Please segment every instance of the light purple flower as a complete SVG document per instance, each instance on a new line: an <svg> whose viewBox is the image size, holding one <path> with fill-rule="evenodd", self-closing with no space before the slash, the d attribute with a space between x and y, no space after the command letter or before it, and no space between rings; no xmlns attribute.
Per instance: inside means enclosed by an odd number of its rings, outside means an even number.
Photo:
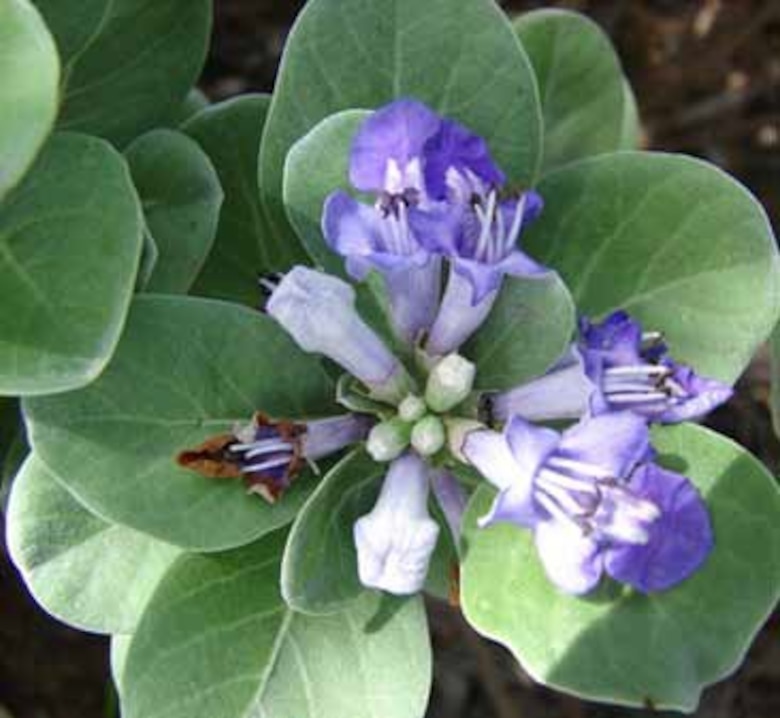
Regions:
<svg viewBox="0 0 780 718"><path fill-rule="evenodd" d="M663 591L687 577L700 566L713 546L708 514L697 492L686 478L649 463L652 455L646 421L636 415L622 411L584 420L560 435L551 429L537 427L516 416L510 419L503 434L485 430L468 433L463 446L463 454L499 491L489 513L480 522L482 526L505 520L533 530L538 552L549 578L564 591L580 595L595 587L604 572L644 592Z"/></svg>
<svg viewBox="0 0 780 718"><path fill-rule="evenodd" d="M530 420L573 419L589 414L598 415L613 411L630 411L655 422L672 423L699 418L730 398L733 392L731 387L716 380L697 375L692 368L676 362L668 355L666 346L658 334L643 334L641 326L626 313L619 311L611 314L601 323L592 323L585 318L580 321L580 340L562 359L543 376L510 390L490 396L494 420L505 421L514 414Z"/></svg>
<svg viewBox="0 0 780 718"><path fill-rule="evenodd" d="M333 192L325 202L322 221L323 234L329 246L346 259L347 272L355 279L362 280L373 269L379 271L385 279L396 331L404 341L413 342L433 321L440 293L441 261L419 244L408 219L428 203L424 175L426 143L440 130L441 118L423 104L412 99L400 99L372 113L362 125L353 143L350 155L350 181L359 190L375 193L377 197L374 206L365 205L342 191Z"/></svg>
<svg viewBox="0 0 780 718"><path fill-rule="evenodd" d="M731 397L733 391L731 387L714 379L698 376L691 367L675 362L668 354L667 348L658 334L643 334L641 325L624 311L615 311L600 323L593 323L584 318L580 321L580 350L584 359L585 372L596 388L589 401L591 414L597 415L610 411L630 410L651 420L666 423L674 423L701 417Z"/></svg>
<svg viewBox="0 0 780 718"><path fill-rule="evenodd" d="M357 552L359 577L362 585L400 595L412 594L422 589L439 533L439 526L429 515L427 505L429 490L429 469L422 459L410 452L394 460L391 464L374 509L355 523L353 532Z"/></svg>
<svg viewBox="0 0 780 718"><path fill-rule="evenodd" d="M284 276L266 304L266 309L305 351L320 353L330 358L367 386L375 398L396 403L409 393L411 381L405 369L378 337L362 320L355 309L355 291L349 284L335 277L297 265Z"/></svg>
<svg viewBox="0 0 780 718"><path fill-rule="evenodd" d="M430 478L434 494L438 504L441 509L451 533L455 546L459 545L462 527L462 521L468 498L466 493L453 474L447 470L442 468L432 470Z"/></svg>

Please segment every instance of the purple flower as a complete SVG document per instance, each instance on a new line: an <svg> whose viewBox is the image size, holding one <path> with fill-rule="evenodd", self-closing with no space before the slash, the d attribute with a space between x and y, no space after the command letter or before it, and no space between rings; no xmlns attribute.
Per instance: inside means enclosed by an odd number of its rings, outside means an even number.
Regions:
<svg viewBox="0 0 780 718"><path fill-rule="evenodd" d="M489 513L479 523L484 526L497 521L507 521L533 530L538 552L549 578L564 591L580 595L595 587L604 572L644 592L662 591L683 580L702 564L712 547L712 537L708 514L697 492L686 478L648 462L652 455L646 422L640 417L623 411L584 420L560 435L551 429L536 427L516 416L510 419L503 434L480 429L467 435L461 451L499 491Z"/></svg>
<svg viewBox="0 0 780 718"><path fill-rule="evenodd" d="M243 477L250 493L255 493L274 504L290 486L304 465L321 459L365 438L372 424L368 417L360 415L344 415L301 423L283 420L272 420L258 412L250 424L236 429L232 434L224 434L209 439L198 447L180 453L178 457L179 464L210 478L236 478Z"/></svg>
<svg viewBox="0 0 780 718"><path fill-rule="evenodd" d="M297 265L287 273L273 292L266 305L266 311L289 333L302 349L327 356L365 384L376 399L397 403L409 392L411 380L403 367L377 336L362 320L355 309L355 291L349 284L337 278Z"/></svg>
<svg viewBox="0 0 780 718"><path fill-rule="evenodd" d="M363 280L371 269L379 271L385 279L396 331L403 340L413 342L433 321L439 297L441 261L420 245L410 224L410 215L420 211L428 202L424 174L426 143L440 130L441 118L423 104L412 99L400 99L372 113L362 125L353 143L350 156L350 180L358 190L375 193L378 197L373 207L359 202L343 191L333 192L325 202L322 221L323 234L329 246L346 259L347 272L355 279Z"/></svg>
<svg viewBox="0 0 780 718"><path fill-rule="evenodd" d="M613 411L630 411L655 422L674 423L701 417L732 396L732 388L716 380L700 376L690 367L676 362L668 355L666 346L658 333L643 333L640 324L623 311L611 313L600 325L583 318L580 322L580 339L555 366L544 375L523 385L490 397L493 419L505 421L514 414L529 420L570 419L589 414L596 416Z"/></svg>
<svg viewBox="0 0 780 718"><path fill-rule="evenodd" d="M542 208L541 196L531 191L513 199L499 199L499 186L504 180L504 175L493 162L484 141L453 121L445 121L442 130L429 144L429 156L425 174L431 196L442 201L425 212L418 212L410 216L410 223L420 242L431 251L447 257L452 264L445 294L427 343L429 353L439 355L454 351L478 328L489 312L505 275L518 276L535 276L549 273L548 269L537 263L517 248L518 239L524 227L538 216Z"/></svg>
<svg viewBox="0 0 780 718"><path fill-rule="evenodd" d="M668 355L666 346L658 333L643 334L641 325L624 311L615 311L600 323L593 323L584 318L580 321L580 350L584 359L585 372L596 388L590 398L590 412L597 415L610 411L628 410L658 422L675 423L702 416L730 398L733 392L730 386L713 379L700 376L690 367L676 362Z"/></svg>
<svg viewBox="0 0 780 718"><path fill-rule="evenodd" d="M412 594L422 589L439 533L439 527L428 513L427 505L429 490L428 468L424 461L413 453L406 453L392 462L376 504L370 513L355 522L353 532L357 552L359 577L362 585L401 595Z"/></svg>

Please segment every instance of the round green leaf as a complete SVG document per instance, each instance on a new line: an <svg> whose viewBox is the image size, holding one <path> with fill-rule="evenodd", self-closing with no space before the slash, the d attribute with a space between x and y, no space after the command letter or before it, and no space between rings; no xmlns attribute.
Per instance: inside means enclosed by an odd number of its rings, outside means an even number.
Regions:
<svg viewBox="0 0 780 718"><path fill-rule="evenodd" d="M624 107L624 81L619 61L608 37L595 23L583 15L568 11L547 9L524 14L515 21L515 28L532 64L539 87L544 125L543 172L588 156L619 149L622 135Z"/></svg>
<svg viewBox="0 0 780 718"><path fill-rule="evenodd" d="M100 374L112 354L119 337L132 294L142 245L142 212L124 160L106 143L95 138L71 134L55 135L24 182L0 204L0 394L46 394L70 389L86 384Z"/></svg>
<svg viewBox="0 0 780 718"><path fill-rule="evenodd" d="M658 430L653 438L663 464L690 477L704 497L711 513L716 547L700 571L671 590L646 596L606 581L595 591L581 599L561 593L547 579L537 556L530 533L508 524L477 530L476 519L488 510L492 491L480 488L469 508L465 525L467 550L462 572L462 603L467 618L480 632L506 645L536 680L588 699L622 704L693 711L703 687L730 674L740 664L751 641L780 596L780 495L774 480L758 461L736 444L708 430L690 424Z"/></svg>
<svg viewBox="0 0 780 718"><path fill-rule="evenodd" d="M159 254L145 288L149 292L170 293L187 293L206 259L214 241L223 196L218 177L208 157L192 139L176 131L161 129L145 134L130 145L125 154L144 209L147 226Z"/></svg>
<svg viewBox="0 0 780 718"><path fill-rule="evenodd" d="M269 271L280 264L279 256L285 256L285 249L276 245L261 204L257 181L257 160L264 123L270 100L267 95L250 95L227 101L207 108L183 125L181 129L201 145L215 166L225 195L214 246L202 271L195 284L194 293L235 301L256 307L259 297L257 280L258 274Z"/></svg>
<svg viewBox="0 0 780 718"><path fill-rule="evenodd" d="M290 533L282 566L281 590L286 603L297 611L315 614L332 612L356 597L364 590L357 575L357 559L353 535L353 527L356 520L371 511L376 500L380 486L379 478L386 473L387 466L374 462L365 452L361 451L349 455L333 468L323 480L299 513Z"/></svg>
<svg viewBox="0 0 780 718"><path fill-rule="evenodd" d="M324 203L329 194L337 190L352 190L348 178L349 151L353 138L361 123L369 113L361 110L345 110L323 120L293 146L288 155L285 163L283 192L287 215L308 253L317 265L324 267L330 273L344 275L343 259L329 249L322 235L321 222Z"/></svg>
<svg viewBox="0 0 780 718"><path fill-rule="evenodd" d="M0 198L19 181L32 163L54 124L58 107L60 65L55 44L45 24L33 5L26 0L0 0L0 105L3 109L0 113Z"/></svg>
<svg viewBox="0 0 780 718"><path fill-rule="evenodd" d="M693 364L699 372L730 382L736 378L775 325L780 309L778 254L767 217L760 205L741 185L710 164L684 156L651 153L625 152L584 160L548 175L538 188L545 201L545 210L524 236L524 244L533 257L558 270L569 287L579 311L594 318L621 307L642 321L646 331L662 331L676 359Z"/></svg>
<svg viewBox="0 0 780 718"><path fill-rule="evenodd" d="M32 445L55 474L90 509L101 516L190 549L215 550L244 544L292 519L312 484L304 474L279 502L271 506L255 495L248 495L239 480L206 479L175 464L178 452L200 445L206 438L229 432L236 423L246 423L258 409L273 417L298 418L341 411L333 406L335 387L315 356L302 353L270 317L231 304L201 299L148 295L136 299L115 359L99 380L82 391L31 400L24 405Z"/></svg>
<svg viewBox="0 0 780 718"><path fill-rule="evenodd" d="M564 352L570 343L575 325L575 308L566 287L557 274L551 273L547 276L536 278L524 278L506 277L495 304L487 320L461 352L478 366L474 389L495 390L509 389L544 373Z"/></svg>
<svg viewBox="0 0 780 718"><path fill-rule="evenodd" d="M529 185L536 175L541 151L541 122L538 93L531 66L507 19L491 0L311 0L301 14L288 39L266 127L260 157L260 173L263 198L271 217L277 242L290 242L289 263L297 260L283 206L282 173L285 157L294 143L327 116L349 108L374 108L406 95L423 101L442 114L455 118L486 139L495 158L513 182Z"/></svg>
<svg viewBox="0 0 780 718"><path fill-rule="evenodd" d="M123 688L124 669L128 652L132 641L132 635L126 634L116 634L111 637L110 644L110 668L113 681L117 694L121 696Z"/></svg>
<svg viewBox="0 0 780 718"><path fill-rule="evenodd" d="M180 550L125 527L109 524L88 512L61 486L36 456L30 455L13 485L7 519L7 541L11 557L22 575L31 593L43 608L59 619L83 630L107 633L132 631L152 593Z"/></svg>
<svg viewBox="0 0 780 718"><path fill-rule="evenodd" d="M430 649L421 599L401 601L368 593L336 614L314 617L298 614L286 607L278 590L279 559L285 536L277 534L249 547L218 555L184 557L175 565L152 600L132 640L122 675L122 713L125 718L146 718L163 714L169 718L244 718L251 715L278 718L419 718L425 710L431 676Z"/></svg>
<svg viewBox="0 0 780 718"><path fill-rule="evenodd" d="M625 150L634 150L639 149L642 142L641 120L637 100L634 92L628 80L624 77L623 86L624 97L623 108L623 115L621 129L621 136L618 149Z"/></svg>
<svg viewBox="0 0 780 718"><path fill-rule="evenodd" d="M65 64L61 127L101 136L121 145L173 116L197 78L205 60L211 28L212 0L92 0L76 3L65 3L60 0L35 0L57 41Z"/></svg>

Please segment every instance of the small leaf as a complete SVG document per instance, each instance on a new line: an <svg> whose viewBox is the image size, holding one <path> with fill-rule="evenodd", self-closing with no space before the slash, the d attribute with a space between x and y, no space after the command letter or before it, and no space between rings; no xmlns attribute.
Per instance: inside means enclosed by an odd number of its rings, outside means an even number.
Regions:
<svg viewBox="0 0 780 718"><path fill-rule="evenodd" d="M208 157L193 140L177 131L161 129L145 134L133 142L125 152L135 184L141 198L148 228L158 252L158 257L146 287L146 291L173 294L187 292L205 262L214 241L223 195L215 170Z"/></svg>
<svg viewBox="0 0 780 718"><path fill-rule="evenodd" d="M122 675L122 713L125 718L144 718L164 714L169 718L244 718L251 715L278 718L419 718L425 710L431 678L430 651L421 599L402 601L369 593L336 614L313 617L297 614L286 607L278 591L277 581L284 536L277 533L256 544L225 554L183 557L169 573L148 608L132 640Z"/></svg>
<svg viewBox="0 0 780 718"><path fill-rule="evenodd" d="M32 594L42 607L60 620L83 630L105 633L132 631L152 593L180 550L127 528L107 523L88 512L61 486L37 457L32 454L26 461L13 487L7 519L7 538L10 554Z"/></svg>
<svg viewBox="0 0 780 718"><path fill-rule="evenodd" d="M266 127L260 157L261 186L277 242L287 241L292 234L284 212L282 189L284 160L292 145L328 115L352 108L373 109L400 97L414 97L462 123L486 139L495 158L515 184L529 185L536 176L541 151L541 122L538 93L531 66L507 19L492 0L340 0L311 0L300 15L288 39Z"/></svg>
<svg viewBox="0 0 780 718"><path fill-rule="evenodd" d="M759 344L764 341L778 320L780 291L778 253L767 217L758 202L738 183L713 166L685 156L635 152L624 152L587 159L548 175L538 188L546 203L542 214L523 237L530 255L561 272L581 313L597 318L622 307L643 322L646 331L662 331L676 359L692 364L700 372L730 383L742 372Z"/></svg>
<svg viewBox="0 0 780 718"><path fill-rule="evenodd" d="M0 0L0 109L0 172L0 199L20 180L32 163L54 124L58 107L60 66L55 44L45 24L33 5L26 0Z"/></svg>
<svg viewBox="0 0 780 718"><path fill-rule="evenodd" d="M352 140L360 125L369 113L361 110L347 110L328 117L318 124L292 147L285 161L283 194L288 218L314 262L331 273L344 276L344 259L329 249L324 239L321 226L324 202L331 193L339 189L354 192L348 180L349 153Z"/></svg>
<svg viewBox="0 0 780 718"><path fill-rule="evenodd" d="M637 706L649 703L659 709L694 710L703 687L730 674L743 659L746 649L780 596L780 494L773 478L758 461L736 444L708 430L690 424L656 430L653 437L662 464L688 475L706 499L715 532L715 548L702 568L689 579L666 592L644 595L605 580L592 594L579 598L559 592L545 576L530 533L507 523L479 530L475 520L489 508L492 491L483 486L476 494L466 515L466 556L462 571L463 607L469 622L485 635L506 645L536 680L587 699Z"/></svg>
<svg viewBox="0 0 780 718"><path fill-rule="evenodd" d="M95 134L121 145L166 120L184 100L203 67L211 29L212 0L89 0L77 3L64 3L60 0L35 0L56 39L64 62L63 108L59 122L61 128Z"/></svg>
<svg viewBox="0 0 780 718"><path fill-rule="evenodd" d="M474 389L485 390L499 390L512 388L544 373L564 352L571 341L575 323L575 309L566 287L556 273L537 278L522 278L506 277L498 298L487 320L463 349L463 354L478 366Z"/></svg>
<svg viewBox="0 0 780 718"><path fill-rule="evenodd" d="M513 23L533 67L539 88L544 124L543 173L587 156L620 149L624 112L624 81L619 61L608 37L593 21L578 13L554 9L546 9L523 14Z"/></svg>
<svg viewBox="0 0 780 718"><path fill-rule="evenodd" d="M244 544L292 519L312 485L305 473L279 502L271 506L257 496L247 494L240 480L208 479L178 466L175 459L181 451L200 445L206 438L231 431L237 423L247 423L258 409L276 418L304 419L312 415L344 413L334 403L335 387L316 357L302 353L271 318L235 305L196 298L146 295L136 299L115 359L98 381L81 391L33 400L24 405L32 445L57 476L86 506L101 516L189 549L215 550Z"/></svg>
<svg viewBox="0 0 780 718"><path fill-rule="evenodd" d="M279 256L286 256L285 248L276 246L262 207L257 182L257 156L260 146L260 140L270 99L267 95L249 95L208 107L183 125L181 129L198 142L214 164L225 196L214 246L193 290L197 294L227 299L255 307L259 302L258 275L272 270L280 264Z"/></svg>
<svg viewBox="0 0 780 718"><path fill-rule="evenodd" d="M55 135L24 182L0 204L0 394L26 395L52 393L71 389L89 383L103 370L117 343L133 291L142 243L142 212L124 159L107 143L92 137L67 133Z"/></svg>
<svg viewBox="0 0 780 718"><path fill-rule="evenodd" d="M301 510L290 532L282 566L281 588L286 602L294 610L313 614L330 613L357 597L364 590L357 575L357 558L353 535L353 527L356 520L371 511L376 501L381 483L379 479L386 473L387 466L376 463L362 450L351 454L334 467L323 480Z"/></svg>

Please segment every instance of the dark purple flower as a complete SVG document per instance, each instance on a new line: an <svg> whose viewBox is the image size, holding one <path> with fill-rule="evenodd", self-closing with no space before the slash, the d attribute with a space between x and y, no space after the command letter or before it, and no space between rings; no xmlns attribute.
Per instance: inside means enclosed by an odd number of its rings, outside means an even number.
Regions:
<svg viewBox="0 0 780 718"><path fill-rule="evenodd" d="M707 512L697 492L686 478L649 463L652 455L646 422L640 417L623 411L584 420L560 435L553 430L535 426L516 416L507 423L503 434L481 429L467 435L461 451L499 491L490 511L480 522L482 526L505 520L533 530L540 557L550 579L563 590L575 594L585 593L595 586L604 572L646 593L665 589L686 578L699 567L713 546Z"/></svg>

